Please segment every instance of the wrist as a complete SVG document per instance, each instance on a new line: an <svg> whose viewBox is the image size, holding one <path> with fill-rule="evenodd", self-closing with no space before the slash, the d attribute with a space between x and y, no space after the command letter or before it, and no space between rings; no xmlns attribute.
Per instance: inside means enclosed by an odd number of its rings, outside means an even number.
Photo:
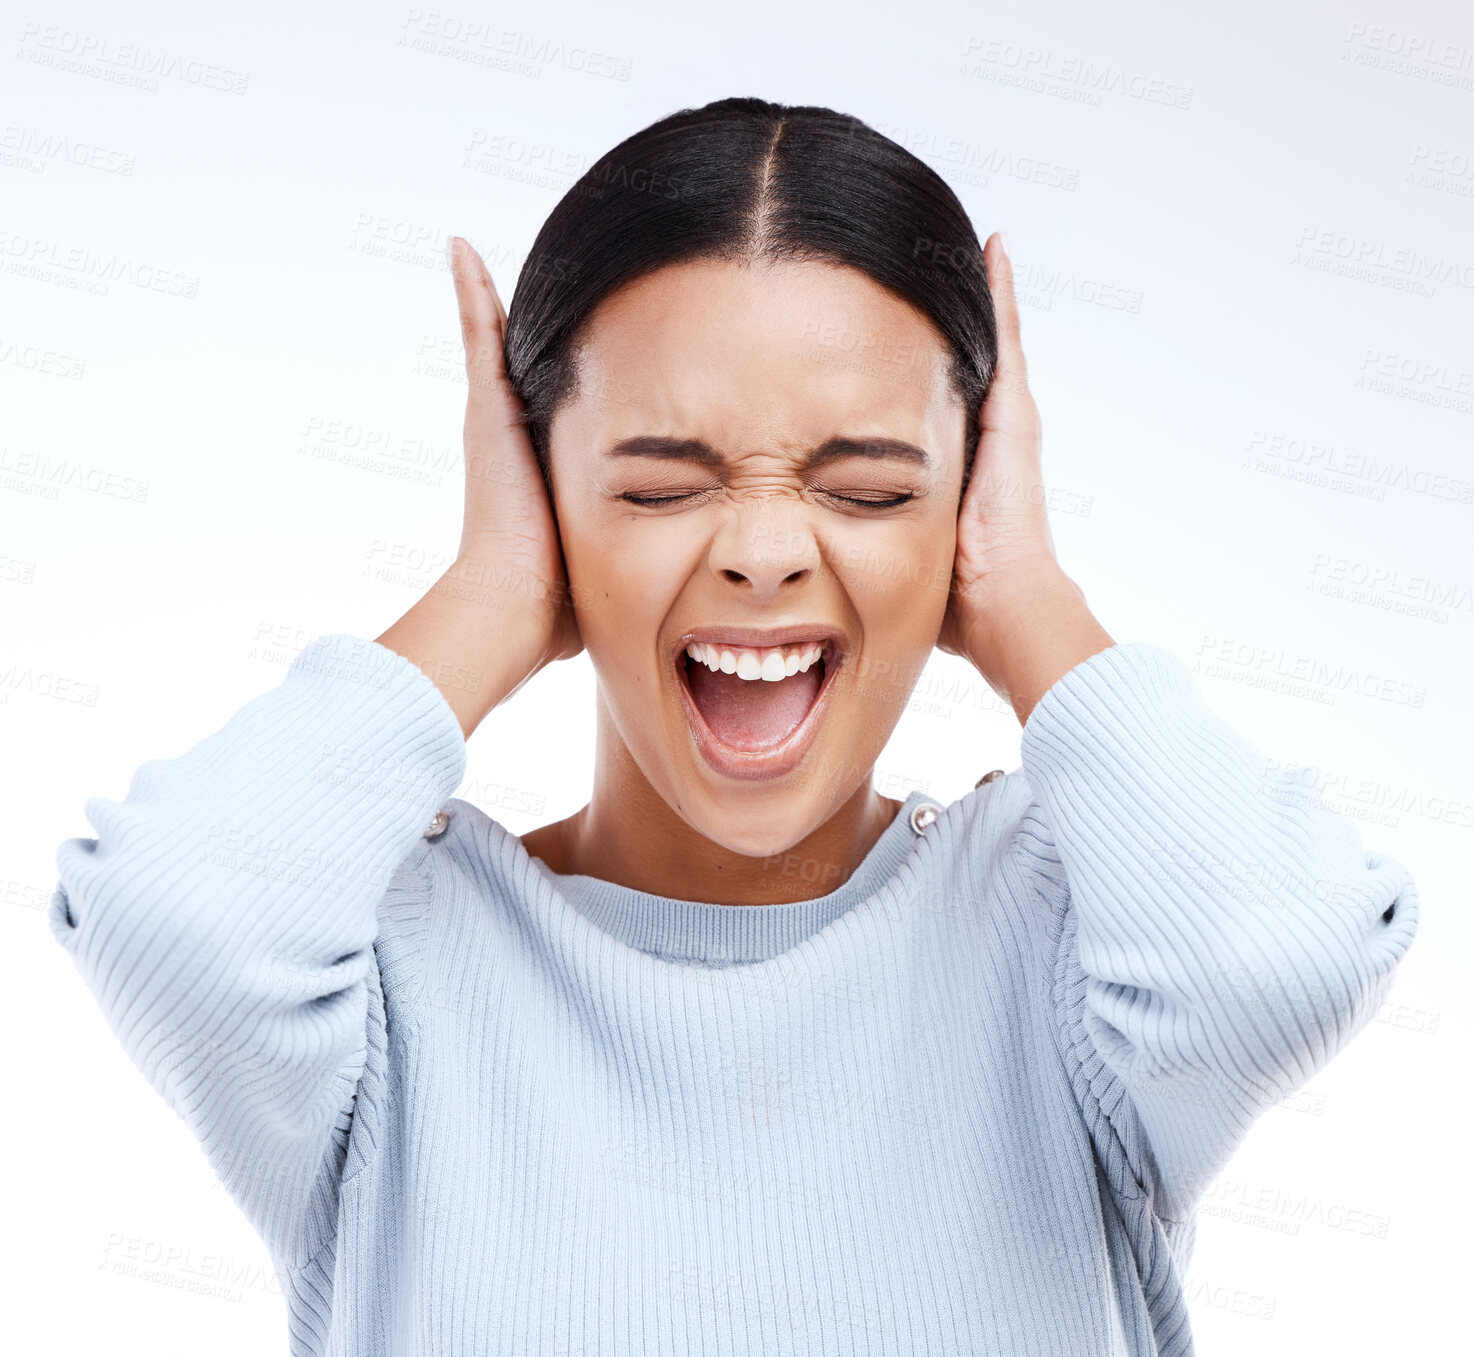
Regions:
<svg viewBox="0 0 1474 1357"><path fill-rule="evenodd" d="M487 715L509 697L548 661L531 632L522 609L512 606L514 595L487 582L487 576L472 563L457 560L398 621L376 639L420 667L442 691L467 739Z"/></svg>
<svg viewBox="0 0 1474 1357"><path fill-rule="evenodd" d="M1080 662L1116 643L1087 606L1083 591L1056 563L1050 560L1012 576L975 609L966 637L967 656L991 687L1009 702L1022 725L1048 689Z"/></svg>

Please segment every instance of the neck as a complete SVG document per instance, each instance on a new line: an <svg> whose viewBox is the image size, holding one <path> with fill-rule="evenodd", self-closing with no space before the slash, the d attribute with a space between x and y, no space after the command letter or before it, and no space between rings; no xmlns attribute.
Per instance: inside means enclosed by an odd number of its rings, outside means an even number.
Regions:
<svg viewBox="0 0 1474 1357"><path fill-rule="evenodd" d="M837 890L855 872L903 804L878 793L866 782L812 833L771 856L745 856L716 843L686 823L645 778L622 742L601 720L594 793L589 803L570 817L521 836L527 851L557 873L583 875L664 897L735 905L786 903L816 898Z"/></svg>

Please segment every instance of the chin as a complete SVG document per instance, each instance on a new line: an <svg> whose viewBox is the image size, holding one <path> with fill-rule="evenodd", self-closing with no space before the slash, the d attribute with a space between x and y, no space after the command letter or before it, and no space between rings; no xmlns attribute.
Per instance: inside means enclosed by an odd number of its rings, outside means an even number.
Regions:
<svg viewBox="0 0 1474 1357"><path fill-rule="evenodd" d="M701 793L681 800L683 819L704 837L732 853L752 858L770 858L786 853L825 823L841 803L817 797L811 787L770 785L746 788L738 794L705 788Z"/></svg>

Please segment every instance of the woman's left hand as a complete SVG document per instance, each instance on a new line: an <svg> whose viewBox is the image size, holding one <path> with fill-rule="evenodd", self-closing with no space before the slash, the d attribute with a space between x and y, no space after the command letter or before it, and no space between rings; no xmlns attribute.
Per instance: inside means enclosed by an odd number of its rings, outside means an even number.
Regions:
<svg viewBox="0 0 1474 1357"><path fill-rule="evenodd" d="M1085 606L1084 595L1058 564L1047 513L1042 468L1042 429L1039 411L1028 386L1012 265L999 232L985 242L984 259L997 322L998 365L981 413L980 434L969 483L959 509L954 569L938 648L973 662L994 689L1012 699L1022 721L1033 704L1030 694L1044 676L1073 655L1080 659L1113 643ZM1028 627L1030 617L1050 626Z"/></svg>

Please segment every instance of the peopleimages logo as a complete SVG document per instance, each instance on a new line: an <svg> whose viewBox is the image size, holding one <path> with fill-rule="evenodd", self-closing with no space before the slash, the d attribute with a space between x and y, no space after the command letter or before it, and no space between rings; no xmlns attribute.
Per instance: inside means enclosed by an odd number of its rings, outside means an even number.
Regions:
<svg viewBox="0 0 1474 1357"><path fill-rule="evenodd" d="M959 73L992 80L1094 106L1101 104L1103 95L1112 94L1180 110L1189 109L1193 88L1076 55L1060 55L1044 48L974 35L966 40L963 65Z"/></svg>
<svg viewBox="0 0 1474 1357"><path fill-rule="evenodd" d="M52 130L43 131L17 122L0 125L0 165L43 173L50 163L59 163L132 178L136 159L135 155L82 140L76 140Z"/></svg>
<svg viewBox="0 0 1474 1357"><path fill-rule="evenodd" d="M31 63L157 92L159 78L235 94L245 94L250 80L250 74L131 42L121 42L109 35L91 33L29 21L23 26L17 58Z"/></svg>
<svg viewBox="0 0 1474 1357"><path fill-rule="evenodd" d="M1398 28L1387 28L1380 24L1360 24L1354 21L1346 35L1346 49L1377 53L1440 67L1448 71L1474 72L1474 48L1467 43L1451 43L1447 38L1435 37Z"/></svg>
<svg viewBox="0 0 1474 1357"><path fill-rule="evenodd" d="M438 11L411 7L402 23L398 46L538 79L548 66L556 66L572 72L625 82L629 81L633 64L630 58L474 19L468 20Z"/></svg>
<svg viewBox="0 0 1474 1357"><path fill-rule="evenodd" d="M120 282L146 290L186 299L195 299L200 281L200 277L83 247L66 247L51 239L0 228L0 270L16 276L32 277L40 281L80 286L85 290L105 295L111 282Z"/></svg>
<svg viewBox="0 0 1474 1357"><path fill-rule="evenodd" d="M1434 295L1434 283L1452 283L1463 288L1474 288L1474 254L1467 256L1441 252L1432 254L1414 247L1395 245L1383 240L1351 233L1305 225L1301 229L1293 262L1301 265L1419 293L1430 297Z"/></svg>

